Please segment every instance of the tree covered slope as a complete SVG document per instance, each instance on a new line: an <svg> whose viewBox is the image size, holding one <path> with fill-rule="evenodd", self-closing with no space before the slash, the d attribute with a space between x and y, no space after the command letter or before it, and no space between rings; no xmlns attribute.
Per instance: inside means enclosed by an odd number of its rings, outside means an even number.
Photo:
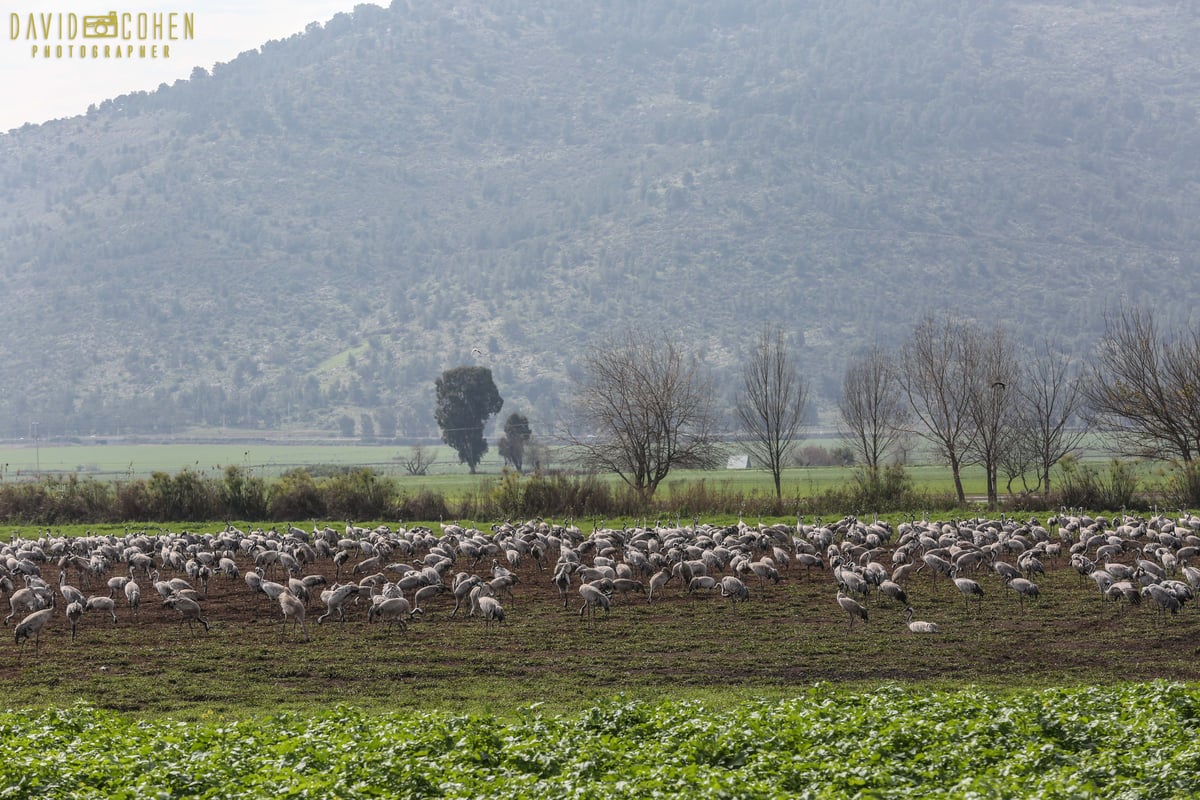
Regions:
<svg viewBox="0 0 1200 800"><path fill-rule="evenodd" d="M894 342L925 309L945 306L984 320L1007 320L1018 339L1051 339L1085 356L1109 308L1122 299L1154 308L1167 329L1193 322L1200 232L1200 28L1196 4L918 0L896 4L865 2L531 2L433 0L354 10L160 90L101 101L88 115L0 134L0 381L0 436L21 436L38 420L43 436L176 431L205 426L344 430L347 416L356 435L417 436L433 433L433 378L459 363L490 366L508 411L528 411L536 434L562 410L579 352L629 329L667 330L689 342L731 394L741 358L765 321L781 322L799 349L818 404L834 399L847 355L872 341Z"/></svg>

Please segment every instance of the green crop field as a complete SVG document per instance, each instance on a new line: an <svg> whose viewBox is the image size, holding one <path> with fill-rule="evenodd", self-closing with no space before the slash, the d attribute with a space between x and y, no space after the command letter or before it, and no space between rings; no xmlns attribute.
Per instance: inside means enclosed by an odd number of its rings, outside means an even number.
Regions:
<svg viewBox="0 0 1200 800"><path fill-rule="evenodd" d="M83 706L59 711L0 714L6 756L0 761L1 795L11 797L139 798L143 797L534 798L652 798L656 797L803 798L1188 798L1200 793L1200 689L1154 682L1096 689L915 691L895 684L860 693L824 684L798 691L791 697L716 707L700 702L611 700L572 715L545 715L534 704L504 715L462 715L447 711L391 712L340 706L309 713L227 720L215 715L182 725L169 719L137 720Z"/></svg>

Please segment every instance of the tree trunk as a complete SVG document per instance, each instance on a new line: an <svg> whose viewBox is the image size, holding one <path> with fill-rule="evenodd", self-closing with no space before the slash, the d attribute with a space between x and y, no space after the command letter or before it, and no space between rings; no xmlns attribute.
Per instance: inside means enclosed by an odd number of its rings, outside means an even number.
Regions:
<svg viewBox="0 0 1200 800"><path fill-rule="evenodd" d="M962 482L960 471L960 465L957 459L951 458L951 467L958 503L965 506L965 493Z"/></svg>

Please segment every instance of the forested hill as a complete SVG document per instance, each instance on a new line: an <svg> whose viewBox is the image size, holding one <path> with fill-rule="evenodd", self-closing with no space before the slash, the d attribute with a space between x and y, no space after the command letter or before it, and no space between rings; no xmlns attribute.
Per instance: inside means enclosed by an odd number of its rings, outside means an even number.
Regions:
<svg viewBox="0 0 1200 800"><path fill-rule="evenodd" d="M86 116L0 134L0 436L24 436L35 419L43 436L177 431L195 426L350 429L357 435L420 435L433 431L433 379L447 366L491 365L508 411L525 411L537 429L555 418L583 349L628 329L671 330L690 342L732 395L739 358L765 320L788 324L819 403L835 397L848 353L874 339L895 343L919 314L934 307L1008 324L1020 339L1050 338L1084 356L1102 327L1104 311L1123 299L1152 307L1165 327L1193 324L1200 271L1200 2L1002 1L587 0L399 0L388 9L367 5L159 90L99 102Z"/></svg>

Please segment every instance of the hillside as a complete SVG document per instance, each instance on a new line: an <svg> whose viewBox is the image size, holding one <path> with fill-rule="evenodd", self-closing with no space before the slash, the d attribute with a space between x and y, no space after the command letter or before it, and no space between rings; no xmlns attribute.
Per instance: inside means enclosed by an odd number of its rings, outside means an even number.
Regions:
<svg viewBox="0 0 1200 800"><path fill-rule="evenodd" d="M835 399L847 354L873 338L894 343L917 315L936 304L1009 325L1021 339L1050 338L1084 356L1102 327L1104 309L1123 299L1154 307L1165 328L1195 323L1200 227L1200 22L1195 4L919 0L893 5L851 0L795 5L770 0L576 3L432 0L357 9L166 88L101 102L85 116L0 134L0 381L0 437L27 436L35 420L43 437L221 428L353 430L354 436L420 436L433 432L433 379L445 368L469 362L490 365L506 404L546 428L561 411L579 352L628 327L667 328L688 339L731 395L739 357L765 319L789 324L820 403Z"/></svg>

